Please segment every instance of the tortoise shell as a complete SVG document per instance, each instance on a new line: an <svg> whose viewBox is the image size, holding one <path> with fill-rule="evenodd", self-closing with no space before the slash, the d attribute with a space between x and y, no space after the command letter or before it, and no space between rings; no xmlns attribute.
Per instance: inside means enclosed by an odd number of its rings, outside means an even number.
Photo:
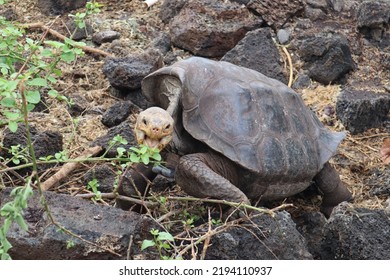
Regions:
<svg viewBox="0 0 390 280"><path fill-rule="evenodd" d="M332 132L326 129L310 109L306 107L300 96L284 84L274 79L268 77L256 71L226 62L218 62L198 57L193 57L177 62L171 66L162 68L147 76L142 83L142 89L145 96L157 105L171 112L175 120L181 121L186 131L194 138L205 143L211 148L247 169L258 174L269 181L309 181L321 170L323 166L336 151L338 145L345 136L344 132Z"/></svg>

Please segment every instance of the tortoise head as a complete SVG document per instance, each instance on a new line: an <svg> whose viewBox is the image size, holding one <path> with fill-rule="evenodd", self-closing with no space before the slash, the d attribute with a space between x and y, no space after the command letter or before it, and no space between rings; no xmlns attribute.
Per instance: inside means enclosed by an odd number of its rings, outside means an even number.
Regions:
<svg viewBox="0 0 390 280"><path fill-rule="evenodd" d="M173 119L168 112L161 108L157 107L150 107L139 114L137 118L134 130L138 144L144 144L152 148L158 148L160 151L172 140L174 127L174 123Z"/></svg>

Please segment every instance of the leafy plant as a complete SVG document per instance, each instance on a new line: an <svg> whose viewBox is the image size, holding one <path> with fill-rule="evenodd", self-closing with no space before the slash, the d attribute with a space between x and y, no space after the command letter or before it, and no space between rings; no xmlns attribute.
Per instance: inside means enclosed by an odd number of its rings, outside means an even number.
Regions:
<svg viewBox="0 0 390 280"><path fill-rule="evenodd" d="M0 16L0 28L2 31L0 34L0 71L2 75L0 79L0 114L6 118L0 120L0 124L7 124L12 133L16 131L19 123L23 120L23 115L21 91L23 90L27 103L27 112L31 111L41 100L41 92L47 91L48 95L55 98L69 102L67 99L60 95L54 87L62 73L58 66L61 61L68 62L72 62L79 56L84 54L82 50L76 46L84 44L67 39L63 42L46 40L42 39L38 41L25 36L25 32L23 28L12 23Z"/></svg>
<svg viewBox="0 0 390 280"><path fill-rule="evenodd" d="M99 186L98 180L95 177L93 180L89 181L87 185L87 189L92 190L92 191L95 195L96 196L92 199L96 201L98 200L101 200L102 198L101 192L98 190Z"/></svg>
<svg viewBox="0 0 390 280"><path fill-rule="evenodd" d="M0 211L0 215L3 217L4 221L3 225L0 228L0 254L1 260L11 259L10 254L9 256L8 251L12 246L6 236L9 229L12 223L16 222L22 230L27 231L28 229L27 223L25 221L23 215L23 211L27 206L27 200L33 193L31 186L30 187L30 180L25 187L17 187L12 190L11 194L14 198L14 200L4 204Z"/></svg>
<svg viewBox="0 0 390 280"><path fill-rule="evenodd" d="M85 21L87 18L89 16L93 14L98 14L100 11L100 9L103 5L97 2L93 1L91 2L87 2L85 7L85 11L83 12L78 12L74 15L72 14L68 14L70 15L68 16L73 18L75 23L79 29L82 29L86 27L86 25Z"/></svg>
<svg viewBox="0 0 390 280"><path fill-rule="evenodd" d="M153 240L145 240L143 241L141 246L141 250L144 250L150 247L154 247L158 250L160 258L161 259L166 260L171 259L171 258L164 254L169 253L169 252L172 248L171 244L168 242L174 242L174 238L173 237L170 233L166 232L162 232L157 229L151 229L150 232L153 236Z"/></svg>
<svg viewBox="0 0 390 280"><path fill-rule="evenodd" d="M148 146L144 145L140 145L139 148L133 147L129 148L132 152L130 154L130 158L131 162L137 163L141 162L146 165L147 165L153 160L157 162L160 162L162 158L161 159L160 151L156 148L151 148Z"/></svg>

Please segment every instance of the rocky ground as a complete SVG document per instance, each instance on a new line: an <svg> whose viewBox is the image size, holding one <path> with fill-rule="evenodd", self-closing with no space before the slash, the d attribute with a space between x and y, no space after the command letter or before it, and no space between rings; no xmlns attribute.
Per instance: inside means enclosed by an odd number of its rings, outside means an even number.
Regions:
<svg viewBox="0 0 390 280"><path fill-rule="evenodd" d="M149 8L141 1L101 1L103 7L100 13L88 19L89 32L79 31L74 38L94 47L72 65L62 65L63 78L58 81L56 89L75 102L70 108L66 103L47 98L42 110L29 113L38 156L46 156L64 150L73 159L89 147L97 144L106 148L113 136L120 134L134 146L132 128L137 112L151 105L142 96L139 85L143 77L162 66L193 55L227 61L256 70L292 86L328 128L335 131L348 130L348 135L332 162L353 194L354 203L340 205L328 219L318 212L321 197L314 187L296 196L269 206L281 208L272 218L269 214L253 217L248 221L238 220L221 223L212 212L213 223L207 211L218 212L214 206L202 203L176 200L169 201L159 208L147 207L142 215L114 208L115 200L109 197L96 204L73 196L92 193L85 187L91 179L97 178L102 192L111 193L116 182L125 180L117 173L120 167L108 164L84 164L54 186L48 194L48 200L59 223L101 247L95 247L78 239L75 249L63 250L68 237L56 233L55 228L43 226L50 223L35 197L25 214L31 230L26 234L15 227L10 234L13 258L85 258L96 259L119 258L160 258L156 249L140 250L142 240L151 238L149 228L158 228L172 233L175 239L166 255L173 257L221 259L389 259L390 218L390 167L382 161L380 153L385 139L390 138L390 3L386 1L335 0L277 1L238 0L232 1L193 0L161 1ZM73 24L67 14L81 11L85 1L48 0L18 1L0 7L0 15L21 23L41 22L68 37ZM159 176L150 186L153 197L186 197L173 181ZM29 169L15 174L1 165L0 178L6 188L20 184L20 178L30 173ZM0 140L4 148L23 143L23 128L14 135L1 126ZM52 176L61 166L39 169L42 181ZM32 28L27 31L28 36L39 39L45 30ZM9 190L0 191L1 204L8 200ZM48 247L53 248L51 253L46 253ZM59 39L49 34L50 39Z"/></svg>

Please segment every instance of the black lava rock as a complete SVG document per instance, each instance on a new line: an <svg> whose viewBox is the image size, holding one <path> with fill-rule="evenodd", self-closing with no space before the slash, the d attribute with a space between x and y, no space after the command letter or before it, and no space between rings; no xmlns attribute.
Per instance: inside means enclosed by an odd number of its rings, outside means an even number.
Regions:
<svg viewBox="0 0 390 280"><path fill-rule="evenodd" d="M360 133L370 128L379 127L386 120L390 107L390 95L382 94L378 94L373 92L351 89L345 89L339 96L336 103L336 114L346 128L353 134Z"/></svg>

